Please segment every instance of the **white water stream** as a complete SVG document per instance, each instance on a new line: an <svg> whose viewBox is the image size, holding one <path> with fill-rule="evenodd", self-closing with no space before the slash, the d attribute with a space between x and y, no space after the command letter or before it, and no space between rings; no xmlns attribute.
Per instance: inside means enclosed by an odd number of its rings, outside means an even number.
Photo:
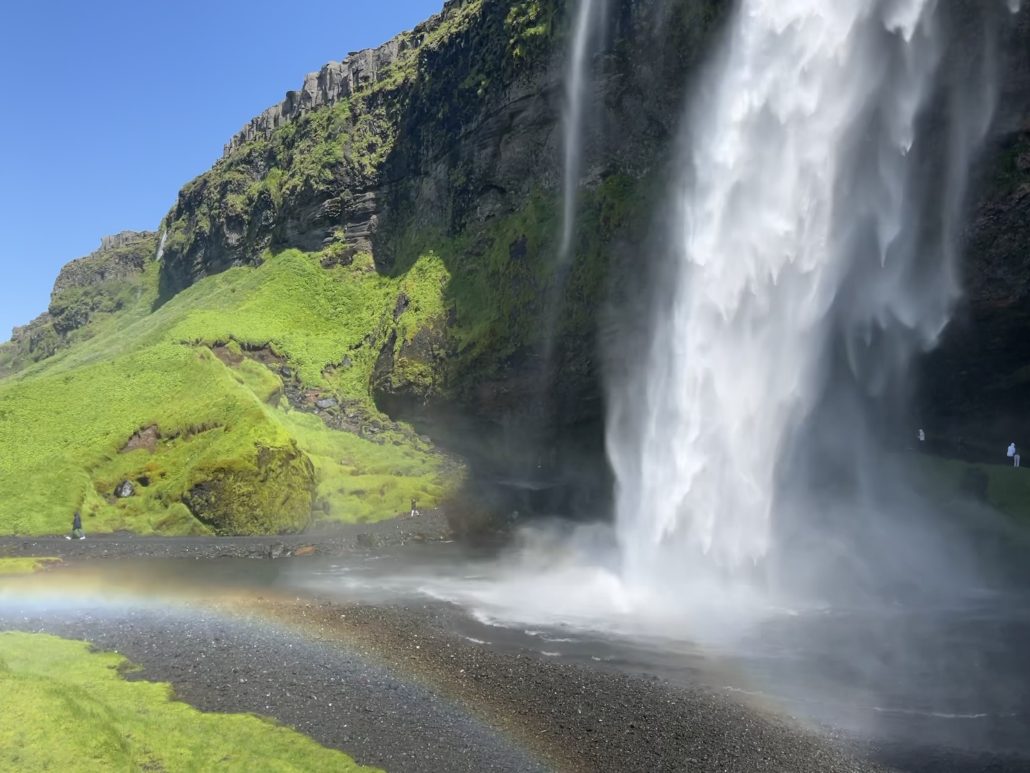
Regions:
<svg viewBox="0 0 1030 773"><path fill-rule="evenodd" d="M943 185L938 239L921 244L919 202L926 175L916 171L919 119L936 93L942 50L935 0L869 0L860 3L813 0L742 0L703 91L691 106L669 234L673 255L669 293L652 322L648 352L632 378L612 389L608 452L617 477L618 533L628 585L658 586L704 573L746 582L770 548L778 492L778 464L827 387L832 334L843 328L845 340L862 342L848 354L859 378L863 346L883 332L897 340L890 362L876 362L883 380L907 367L914 351L932 343L947 321L958 292L952 243L967 170L988 126L992 102L955 124L939 185ZM841 419L838 433L863 432Z"/></svg>
<svg viewBox="0 0 1030 773"><path fill-rule="evenodd" d="M590 80L589 75L591 62L606 13L606 0L579 0L574 24L565 80L565 112L563 118L563 150L564 158L563 181L563 210L562 231L559 252L559 268L566 266L570 258L575 226L583 151L584 117L589 99Z"/></svg>
<svg viewBox="0 0 1030 773"><path fill-rule="evenodd" d="M155 262L160 262L162 259L164 254L167 237L167 230L162 228L157 251L155 257Z"/></svg>

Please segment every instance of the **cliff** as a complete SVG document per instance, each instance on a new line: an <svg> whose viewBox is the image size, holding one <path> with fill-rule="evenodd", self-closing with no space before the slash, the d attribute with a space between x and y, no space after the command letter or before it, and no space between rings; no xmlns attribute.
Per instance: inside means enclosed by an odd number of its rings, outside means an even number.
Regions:
<svg viewBox="0 0 1030 773"><path fill-rule="evenodd" d="M0 463L0 531L49 529L79 502L103 527L180 532L290 531L317 521L378 519L404 511L411 501L477 512L531 508L601 512L608 489L603 454L602 359L619 360L619 339L602 335L612 314L626 327L643 314L634 291L651 280L652 222L661 215L670 159L688 94L731 4L726 0L622 0L611 3L607 37L591 64L582 141L583 170L571 264L559 269L564 78L571 6L564 0L452 0L435 18L379 47L327 65L232 137L214 168L185 185L160 226L165 250L157 263L155 234L124 235L61 273L49 313L22 330L0 354L0 369L19 372L0 383L0 442L25 452ZM964 0L949 7L951 67L980 59L983 35L998 27L997 67L1003 84L997 127L977 179L965 263L969 295L941 350L925 363L920 408L936 428L974 427L1004 398L1007 424L1029 421L1030 380L1022 372L1030 313L1029 214L1030 14L1002 27L1001 13ZM29 524L18 513L43 512Z"/></svg>
<svg viewBox="0 0 1030 773"><path fill-rule="evenodd" d="M82 338L77 334L95 320L113 315L125 308L137 291L147 265L156 256L157 242L155 233L126 231L115 235L103 237L100 248L89 255L71 262L63 267L53 287L48 311L25 326L15 328L10 342L0 345L0 376L48 358Z"/></svg>

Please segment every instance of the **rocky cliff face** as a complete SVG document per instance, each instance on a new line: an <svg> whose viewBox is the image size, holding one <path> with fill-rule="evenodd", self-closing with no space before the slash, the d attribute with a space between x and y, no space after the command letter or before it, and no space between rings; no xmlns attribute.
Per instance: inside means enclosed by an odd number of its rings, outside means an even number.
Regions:
<svg viewBox="0 0 1030 773"><path fill-rule="evenodd" d="M562 0L468 0L448 3L441 15L381 48L325 67L233 139L216 168L186 186L165 222L169 237L161 278L163 297L232 266L257 264L265 253L291 247L319 253L329 269L368 254L382 276L404 277L421 255L434 254L446 264L445 312L403 338L371 331L362 344L380 352L368 387L388 413L425 422L438 434L456 426L477 428L455 436L483 438L496 452L498 431L507 447L522 445L512 434L578 435L567 428L579 427L595 449L602 410L597 350L598 315L614 273L638 271L653 198L661 186L662 156L677 128L690 76L704 55L729 3L713 0L638 0L613 4L610 38L594 63L584 142L585 182L575 262L566 278L555 275L560 219L561 122L566 45L572 7ZM541 467L532 449L520 463ZM552 358L543 356L551 335L557 343ZM403 324L404 300L397 298L395 313ZM501 468L512 460L494 458L490 464Z"/></svg>
<svg viewBox="0 0 1030 773"><path fill-rule="evenodd" d="M554 275L560 217L561 119L570 5L562 0L454 0L436 18L382 47L327 66L236 135L217 167L185 188L166 222L170 235L161 288L168 296L204 276L238 265L256 263L264 252L289 247L322 252L326 266L346 264L359 254L370 254L379 273L400 276L426 251L439 255L447 266L446 314L402 340L390 335L366 342L380 352L370 385L379 405L391 413L417 419L445 434L450 426L477 427L461 436L487 438L491 450L464 448L470 453L494 456L498 442L527 449L515 466L541 467L539 448L581 431L596 450L601 410L597 313L645 271L646 236L663 184L662 172L690 84L731 3L714 0L628 0L612 3L608 40L591 67L594 86L586 109L583 188L574 262L568 278ZM955 35L950 53L955 63L979 56L983 32L998 27L997 66L1003 85L998 124L978 190L974 229L968 234L968 302L929 369L922 410L953 423L991 401L962 374L982 365L1009 391L1012 408L1027 396L1030 380L1019 377L1026 301L1026 139L1030 84L1028 13L1012 23L1003 7L961 2L948 9ZM513 462L505 455L490 462L497 468ZM544 356L554 335L554 355Z"/></svg>
<svg viewBox="0 0 1030 773"><path fill-rule="evenodd" d="M561 218L562 119L569 26L575 7L569 0L451 0L436 17L380 47L327 65L231 139L217 165L185 186L161 226L166 245L161 263L148 262L157 248L154 234L123 235L61 274L49 314L19 332L0 363L39 359L82 334L141 273L155 272L157 310L176 307L180 315L215 291L260 293L264 275L279 283L263 314L250 315L252 303L236 294L246 336L220 320L211 328L180 321L181 341L218 353L227 345L276 353L271 387L249 370L233 383L258 384L261 400L332 405L318 414L325 426L422 455L429 441L381 418L404 420L472 462L480 478L526 493L530 506L593 509L604 492L601 359L619 360L618 340L600 337L613 308L622 327L633 324L633 293L653 267L651 225L660 214L671 150L690 89L732 3L728 0L611 0L607 38L591 65L582 141L583 171L572 263L566 272L556 269ZM1030 377L1022 372L1030 312L1030 45L1030 13L1012 23L1002 5L958 0L947 7L954 36L948 55L956 68L980 56L984 31L1004 23L993 63L1003 84L997 127L978 177L966 261L968 300L926 369L920 404L935 428L975 426L1000 405L1020 422L1030 395ZM208 475L181 500L196 513L223 500L224 478ZM396 431L390 442L365 428L390 425ZM295 316L318 341L294 336ZM554 500L561 493L587 492L585 501ZM274 445L293 455L277 427ZM290 468L308 475L302 458ZM334 484L333 497L351 489ZM352 494L368 498L364 484ZM259 267L250 276L236 267Z"/></svg>
<svg viewBox="0 0 1030 773"><path fill-rule="evenodd" d="M949 451L978 460L996 460L1010 441L1030 442L1030 339L1027 334L1030 324L1030 14L1005 19L995 60L1001 85L994 133L975 176L962 264L965 295L949 328L945 331L940 347L924 363L918 407L929 430Z"/></svg>
<svg viewBox="0 0 1030 773"><path fill-rule="evenodd" d="M155 233L126 231L115 235L103 237L100 248L89 255L71 262L63 267L54 285L48 311L25 326L14 329L10 343L0 346L0 376L48 358L77 340L76 334L98 317L114 314L126 306L137 292L143 273L156 254L157 242Z"/></svg>

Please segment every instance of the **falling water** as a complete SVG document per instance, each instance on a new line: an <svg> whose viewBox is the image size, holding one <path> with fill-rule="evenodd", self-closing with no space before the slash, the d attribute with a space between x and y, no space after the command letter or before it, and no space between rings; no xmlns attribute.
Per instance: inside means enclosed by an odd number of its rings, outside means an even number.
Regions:
<svg viewBox="0 0 1030 773"><path fill-rule="evenodd" d="M553 281L546 299L542 327L544 335L542 346L543 373L544 379L550 379L561 302L571 261L585 137L584 123L591 92L590 68L604 25L608 0L579 0L574 21L565 75L565 106L563 114L563 201L562 228Z"/></svg>
<svg viewBox="0 0 1030 773"><path fill-rule="evenodd" d="M582 157L584 109L588 99L589 83L588 73L594 45L598 38L598 31L605 14L606 0L580 0L575 20L565 80L564 146L563 215L559 259L560 266L567 264L570 254L575 225Z"/></svg>
<svg viewBox="0 0 1030 773"><path fill-rule="evenodd" d="M626 580L648 585L706 567L722 578L748 578L771 548L773 515L778 503L778 465L828 387L831 355L843 347L856 379L864 378L861 348L883 334L897 342L876 366L880 381L903 373L914 352L931 344L946 323L958 290L952 244L968 166L986 131L993 102L985 96L950 127L936 184L917 165L922 117L940 90L943 45L935 0L871 0L867 2L826 2L822 0L742 0L708 80L708 89L694 101L681 155L682 169L670 217L671 272L659 297L643 364L612 390L608 445L617 481L617 524ZM918 205L932 184L940 207L931 217ZM961 86L974 102L985 73ZM862 434L863 424L843 425L835 431Z"/></svg>
<svg viewBox="0 0 1030 773"><path fill-rule="evenodd" d="M165 250L165 246L167 237L167 229L162 229L158 247L155 257L155 262L159 262L162 258Z"/></svg>

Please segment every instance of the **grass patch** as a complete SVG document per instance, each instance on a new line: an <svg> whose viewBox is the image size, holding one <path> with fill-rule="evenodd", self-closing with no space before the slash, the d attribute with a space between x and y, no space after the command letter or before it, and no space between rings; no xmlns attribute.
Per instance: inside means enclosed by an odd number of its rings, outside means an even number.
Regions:
<svg viewBox="0 0 1030 773"><path fill-rule="evenodd" d="M65 532L75 509L81 508L87 533L124 529L140 533L278 533L303 529L312 517L342 521L383 519L405 511L412 497L432 507L457 483L451 465L408 432L386 432L373 440L326 427L317 417L291 410L280 396L285 386L277 368L254 361L247 351L260 347L291 368L303 387L359 405L366 416L379 416L369 394L369 380L383 344L394 331L402 342L412 329L440 311L445 278L442 263L430 254L413 264L412 278L379 276L366 255L345 268L323 269L319 255L288 251L267 258L257 267L235 268L197 283L155 311L157 271L148 271L149 285L137 303L117 317L98 321L88 339L0 382L0 533L36 534ZM124 449L136 432L155 426L159 435L152 448ZM394 310L401 291L411 297L406 311L395 319ZM134 496L119 499L114 491L125 480L133 484ZM212 347L229 342L227 362L214 355Z"/></svg>
<svg viewBox="0 0 1030 773"><path fill-rule="evenodd" d="M986 484L983 489L986 497L986 503L1008 516L1030 522L1030 470L1023 468L1014 468L1010 465L976 464L962 461L920 454L911 457L911 462L924 485L936 494L954 497L972 495L971 488Z"/></svg>
<svg viewBox="0 0 1030 773"><path fill-rule="evenodd" d="M345 771L369 771L341 752L324 748L306 736L253 715L205 713L174 699L169 684L139 681L127 682L118 673L128 663L120 654L92 652L88 644L40 634L0 633L0 748L0 769L11 771L65 770L88 771L134 770Z"/></svg>
<svg viewBox="0 0 1030 773"><path fill-rule="evenodd" d="M0 557L0 577L32 574L43 570L55 564L61 563L61 559L50 557Z"/></svg>

